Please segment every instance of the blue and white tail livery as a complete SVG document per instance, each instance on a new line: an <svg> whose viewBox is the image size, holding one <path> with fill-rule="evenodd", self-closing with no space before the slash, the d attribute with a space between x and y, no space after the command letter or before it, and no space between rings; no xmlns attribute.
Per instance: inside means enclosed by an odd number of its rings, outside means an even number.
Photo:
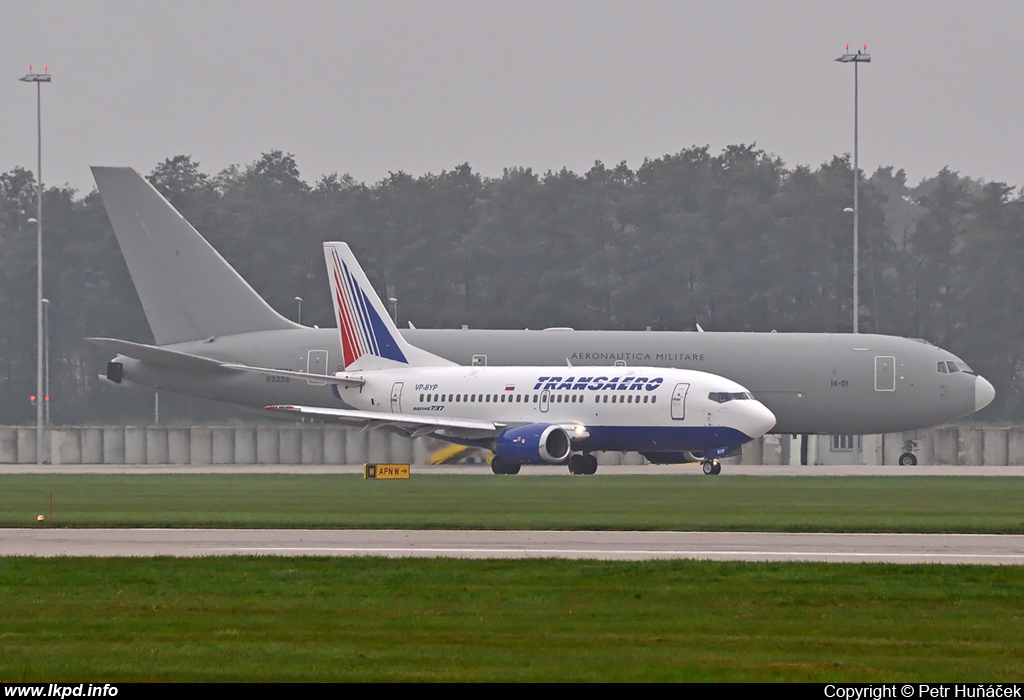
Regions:
<svg viewBox="0 0 1024 700"><path fill-rule="evenodd" d="M397 330L386 309L347 244L342 242L328 242L323 245L329 274L333 306L341 338L345 371L353 371L420 366L450 366L454 363L408 344Z"/></svg>

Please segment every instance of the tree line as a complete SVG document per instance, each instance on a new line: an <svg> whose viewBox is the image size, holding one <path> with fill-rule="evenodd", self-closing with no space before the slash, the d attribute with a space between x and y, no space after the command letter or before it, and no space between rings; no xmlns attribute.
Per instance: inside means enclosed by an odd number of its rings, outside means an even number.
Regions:
<svg viewBox="0 0 1024 700"><path fill-rule="evenodd" d="M334 173L307 184L289 153L267 152L253 163L207 174L189 155L172 156L158 165L147 177L274 308L294 320L300 296L304 324L334 325L320 242L339 239L350 243L382 297L397 297L399 320L424 327L542 328L692 330L850 332L852 322L852 167L843 155L817 167L787 167L782 160L751 145L734 145L714 154L708 147L693 147L631 167L596 164L585 173L509 168L499 177L483 177L467 164L417 177L399 171L372 185ZM860 331L921 338L953 351L994 383L998 398L980 417L991 421L1024 419L1024 194L1008 184L971 179L946 169L912 186L902 171L886 166L863 180L860 197ZM108 355L82 340L91 335L153 341L98 194L48 186L44 192L44 296L49 300L52 415L54 423L118 421L149 414L152 396L105 388L98 379ZM35 180L31 171L18 167L0 175L0 362L0 424L28 423L35 415L28 397L35 392L35 226ZM180 400L163 404L165 415L186 420L233 415Z"/></svg>

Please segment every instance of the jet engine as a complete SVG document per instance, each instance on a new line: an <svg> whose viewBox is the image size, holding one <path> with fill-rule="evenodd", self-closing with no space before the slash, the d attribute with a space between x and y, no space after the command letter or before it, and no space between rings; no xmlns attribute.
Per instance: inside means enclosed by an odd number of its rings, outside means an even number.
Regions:
<svg viewBox="0 0 1024 700"><path fill-rule="evenodd" d="M559 426L548 424L529 424L504 430L496 439L493 450L500 459L508 463L519 464L552 464L563 463L570 454L571 444L568 432Z"/></svg>

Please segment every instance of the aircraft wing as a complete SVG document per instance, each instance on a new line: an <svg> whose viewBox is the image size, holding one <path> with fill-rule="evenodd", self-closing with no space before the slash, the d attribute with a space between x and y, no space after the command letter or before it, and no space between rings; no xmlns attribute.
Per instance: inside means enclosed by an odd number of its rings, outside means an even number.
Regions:
<svg viewBox="0 0 1024 700"><path fill-rule="evenodd" d="M348 425L361 426L365 429L383 427L396 428L412 437L438 433L447 437L473 439L493 437L502 432L509 424L491 421L433 416L420 416L396 413L288 405L270 405L265 409L310 415Z"/></svg>
<svg viewBox="0 0 1024 700"><path fill-rule="evenodd" d="M243 364L223 362L214 359L161 347L108 338L87 338L90 342L113 352L145 362L171 367L176 369L212 372L248 372L266 375L285 376L312 381L349 386L360 386L365 383L364 379L248 366Z"/></svg>

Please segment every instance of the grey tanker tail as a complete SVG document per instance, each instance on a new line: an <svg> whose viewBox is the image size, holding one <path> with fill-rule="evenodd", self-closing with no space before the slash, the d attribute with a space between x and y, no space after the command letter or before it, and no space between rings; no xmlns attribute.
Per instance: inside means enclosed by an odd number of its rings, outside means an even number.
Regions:
<svg viewBox="0 0 1024 700"><path fill-rule="evenodd" d="M459 364L518 365L638 365L701 370L726 377L747 387L778 418L773 433L866 434L906 431L933 426L966 416L992 402L993 386L951 353L922 341L882 335L854 334L527 330L457 330L407 329L401 333L411 344ZM143 178L131 168L92 168L97 184L156 341L155 353L107 341L105 346L121 353L108 365L107 378L117 383L155 387L251 407L288 403L330 407L339 404L326 377L343 361L337 330L309 328L295 324L274 311L193 227ZM293 377L239 371L237 367L288 369Z"/></svg>

